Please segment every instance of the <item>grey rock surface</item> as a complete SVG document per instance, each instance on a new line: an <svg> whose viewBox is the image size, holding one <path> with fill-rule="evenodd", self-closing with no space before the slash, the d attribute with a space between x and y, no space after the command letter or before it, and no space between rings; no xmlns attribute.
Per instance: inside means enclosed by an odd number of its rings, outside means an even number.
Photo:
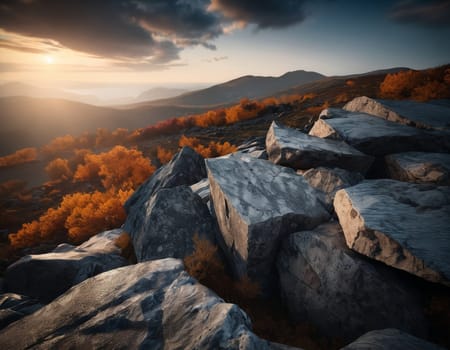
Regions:
<svg viewBox="0 0 450 350"><path fill-rule="evenodd" d="M445 132L425 130L384 120L368 114L360 112L350 112L340 111L339 114L334 111L324 119L322 118L316 121L309 134L313 136L344 141L355 148L364 153L376 156L382 156L393 153L414 151L437 152L450 152L450 133Z"/></svg>
<svg viewBox="0 0 450 350"><path fill-rule="evenodd" d="M155 193L160 189L165 188L170 188L182 185L190 186L205 178L206 178L206 170L203 157L197 153L192 149L188 147L183 147L172 159L169 163L161 167L135 191L125 204L125 208L129 216L140 216L144 215L145 207L145 202Z"/></svg>
<svg viewBox="0 0 450 350"><path fill-rule="evenodd" d="M190 186L191 190L200 197L205 204L209 202L210 198L210 191L209 182L208 178L206 178Z"/></svg>
<svg viewBox="0 0 450 350"><path fill-rule="evenodd" d="M177 187L161 189L142 204L144 208L134 208L144 215L143 216L133 215L127 217L124 228L132 238L135 252L138 262L142 261L169 257L183 258L194 251L193 236L196 234L215 243L216 226L205 203L187 186L177 186Z"/></svg>
<svg viewBox="0 0 450 350"><path fill-rule="evenodd" d="M66 244L60 245L52 253L25 256L7 268L5 275L6 291L26 295L37 299L45 303L49 302L73 286L99 273L129 264L121 255L121 250L115 246L114 241L124 231L117 229L98 234L79 246L73 246Z"/></svg>
<svg viewBox="0 0 450 350"><path fill-rule="evenodd" d="M319 168L310 169L303 172L299 172L308 182L312 187L322 192L324 196L324 201L329 211L333 210L333 204L335 193L340 189L353 186L361 182L364 178L360 173L350 172L343 169L335 168L332 169L323 167L317 167Z"/></svg>
<svg viewBox="0 0 450 350"><path fill-rule="evenodd" d="M265 137L256 137L249 140L238 146L238 152L254 157L260 159L268 159L268 156L265 147Z"/></svg>
<svg viewBox="0 0 450 350"><path fill-rule="evenodd" d="M275 256L281 240L285 235L302 229L311 228L329 219L329 215L319 198L320 194L308 184L304 178L298 175L291 169L274 165L268 161L260 160L248 156L243 158L225 157L206 160L212 200L224 243L224 251L234 272L237 277L247 276L260 284L263 293L270 293L274 286L273 281L275 274Z"/></svg>
<svg viewBox="0 0 450 350"><path fill-rule="evenodd" d="M31 314L39 309L44 306L36 300L23 295L12 293L6 293L0 295L0 329L2 329L11 323L16 321L27 315Z"/></svg>
<svg viewBox="0 0 450 350"><path fill-rule="evenodd" d="M0 349L88 349L97 348L120 349L212 349L267 350L272 348L270 343L255 336L250 329L250 321L244 312L235 305L226 303L205 287L198 283L184 271L182 262L174 259L163 259L129 266L109 271L89 279L76 286L56 300L33 314L13 323L0 332ZM23 330L27 330L26 337Z"/></svg>
<svg viewBox="0 0 450 350"><path fill-rule="evenodd" d="M363 112L391 121L402 124L425 128L450 131L450 107L442 103L438 104L419 102L407 100L378 100L369 98L365 96L361 96L350 101L342 108L352 112Z"/></svg>
<svg viewBox="0 0 450 350"><path fill-rule="evenodd" d="M313 230L293 233L284 239L277 261L278 272L280 280L281 296L289 312L292 319L309 323L322 334L347 340L352 340L370 330L386 327L396 327L415 334L426 335L427 325L419 296L416 291L401 281L396 271L381 264L374 265L367 259L352 251L347 247L340 225L336 223L328 223L319 226Z"/></svg>
<svg viewBox="0 0 450 350"><path fill-rule="evenodd" d="M375 330L367 333L340 350L419 350L442 350L444 349L432 343L396 329L389 328L385 329Z"/></svg>
<svg viewBox="0 0 450 350"><path fill-rule="evenodd" d="M343 229L348 247L360 253L394 267L408 272L429 281L450 286L450 187L413 184L391 180L383 179L381 180L367 180L355 186L340 190L336 194L334 202L335 210Z"/></svg>
<svg viewBox="0 0 450 350"><path fill-rule="evenodd" d="M308 169L320 166L336 167L364 173L370 168L373 158L362 153L344 142L330 139L325 139L308 135L304 133L277 123L273 121L266 136L266 148L270 159L273 163L297 169Z"/></svg>
<svg viewBox="0 0 450 350"><path fill-rule="evenodd" d="M450 185L450 154L446 153L404 152L406 153L398 153L389 155L385 157L387 167L387 171L390 178L397 180L416 183L433 183L439 185Z"/></svg>

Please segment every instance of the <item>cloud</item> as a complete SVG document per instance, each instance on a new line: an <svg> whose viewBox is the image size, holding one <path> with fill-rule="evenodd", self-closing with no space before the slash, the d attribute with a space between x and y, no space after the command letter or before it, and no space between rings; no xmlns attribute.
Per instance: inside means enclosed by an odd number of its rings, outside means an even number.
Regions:
<svg viewBox="0 0 450 350"><path fill-rule="evenodd" d="M42 48L35 43L40 43L46 47L43 51L66 48L122 63L144 68L150 64L162 66L177 60L181 51L189 46L201 46L210 50L216 50L213 40L230 31L240 29L249 24L254 24L258 28L283 28L304 20L303 6L304 0L113 0L68 1L56 0L2 0L0 7L0 31L33 39L33 44L22 42L17 45L6 42L0 43L0 47L38 53Z"/></svg>
<svg viewBox="0 0 450 350"><path fill-rule="evenodd" d="M246 24L254 24L259 28L284 28L303 21L305 18L303 7L305 0L260 0L256 1L252 0L212 0L208 10L222 13L227 18L237 23L237 27L241 27Z"/></svg>
<svg viewBox="0 0 450 350"><path fill-rule="evenodd" d="M226 60L230 57L226 56L215 56L217 57L213 57L209 59L205 59L202 61L209 63L217 62L221 61Z"/></svg>
<svg viewBox="0 0 450 350"><path fill-rule="evenodd" d="M180 51L187 45L203 45L210 48L209 41L223 33L218 15L207 11L208 2L204 0L156 0L148 1L126 0L101 0L79 1L44 0L26 1L4 0L0 6L0 27L5 31L38 38L49 38L68 48L98 56L119 59L142 59L155 64L162 64L177 59Z"/></svg>
<svg viewBox="0 0 450 350"><path fill-rule="evenodd" d="M407 0L405 1L401 1L393 6L388 14L388 17L393 20L403 23L410 23L428 27L450 27L450 0Z"/></svg>

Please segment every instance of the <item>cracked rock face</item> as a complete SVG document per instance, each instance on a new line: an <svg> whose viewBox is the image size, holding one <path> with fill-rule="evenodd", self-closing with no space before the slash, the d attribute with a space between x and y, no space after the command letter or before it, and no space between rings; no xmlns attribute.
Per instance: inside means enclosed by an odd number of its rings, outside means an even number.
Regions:
<svg viewBox="0 0 450 350"><path fill-rule="evenodd" d="M129 216L139 215L143 215L142 211L145 203L150 197L160 189L165 188L170 188L182 185L191 186L206 177L206 171L203 157L197 153L192 149L188 147L183 147L172 159L169 163L161 167L135 191L125 204L125 208Z"/></svg>
<svg viewBox="0 0 450 350"><path fill-rule="evenodd" d="M66 349L70 348L85 349L97 348L120 349L206 349L267 350L272 348L270 343L255 336L250 330L250 321L244 312L235 305L226 303L212 292L197 282L184 271L182 262L174 259L163 259L115 269L89 279L76 286L56 300L34 313L9 326L0 332L0 347L4 349ZM28 330L25 337L23 331Z"/></svg>
<svg viewBox="0 0 450 350"><path fill-rule="evenodd" d="M216 226L206 205L199 196L186 186L177 186L179 187L161 189L143 203L143 208L137 208L143 216L129 216L124 224L124 228L132 237L135 253L138 261L143 261L170 257L177 258L183 258L194 251L193 236L196 234L215 243Z"/></svg>
<svg viewBox="0 0 450 350"><path fill-rule="evenodd" d="M399 330L397 329L390 328L386 329L375 330L365 334L350 344L340 350L402 350L406 349L411 350L442 350L444 349L425 340L421 339Z"/></svg>
<svg viewBox="0 0 450 350"><path fill-rule="evenodd" d="M335 194L334 207L344 232L348 247L360 253L394 267L408 272L429 281L450 285L450 237L449 233L450 221L450 187L412 184L393 180L367 180L355 186L340 190Z"/></svg>
<svg viewBox="0 0 450 350"><path fill-rule="evenodd" d="M211 191L211 196L224 243L224 251L236 276L241 277L247 275L253 280L259 283L264 293L273 289L273 282L275 275L275 255L278 249L281 238L292 232L313 227L329 219L329 215L319 198L320 194L308 184L304 178L296 174L293 170L275 165L267 161L245 156L241 158L233 157L225 157L206 160Z"/></svg>
<svg viewBox="0 0 450 350"><path fill-rule="evenodd" d="M365 178L359 173L350 172L343 169L336 168L332 169L323 167L317 167L319 168L310 169L300 174L308 181L308 183L313 187L320 191L324 194L324 201L329 211L333 211L333 204L335 193L340 189L353 186L362 181Z"/></svg>
<svg viewBox="0 0 450 350"><path fill-rule="evenodd" d="M336 167L364 173L370 168L373 158L362 153L344 142L335 140L327 139L311 136L291 128L272 122L266 138L266 146L269 158L273 163L290 167L296 169L308 169L320 166Z"/></svg>
<svg viewBox="0 0 450 350"><path fill-rule="evenodd" d="M44 303L49 302L73 286L88 278L112 269L127 265L127 260L122 257L120 249L113 244L123 231L120 229L107 231L94 236L80 246L72 246L68 244L60 244L53 252L45 254L27 255L8 267L5 276L5 282L7 291L26 295L35 298Z"/></svg>
<svg viewBox="0 0 450 350"><path fill-rule="evenodd" d="M450 106L443 104L426 103L406 100L401 101L393 100L377 100L362 96L354 99L346 104L343 108L348 111L355 112L363 112L397 123L414 126L421 128L441 130L445 130L450 131Z"/></svg>
<svg viewBox="0 0 450 350"><path fill-rule="evenodd" d="M326 223L312 230L293 233L284 239L277 261L277 266L280 279L281 295L293 319L310 323L323 334L348 340L352 340L369 330L387 327L394 327L417 334L426 336L427 325L425 321L419 295L402 283L396 271L381 264L375 265L349 249L346 245L339 223Z"/></svg>
<svg viewBox="0 0 450 350"><path fill-rule="evenodd" d="M433 183L437 185L450 185L450 154L446 153L405 152L407 153L398 153L389 155L385 157L388 173L390 178L397 180L416 183Z"/></svg>
<svg viewBox="0 0 450 350"><path fill-rule="evenodd" d="M326 119L322 118L316 121L308 135L344 141L355 148L364 153L376 156L382 156L393 153L414 151L445 152L450 152L450 133L434 131L423 130L381 119L362 112L353 112L339 111L339 114L331 108L331 112L327 113Z"/></svg>

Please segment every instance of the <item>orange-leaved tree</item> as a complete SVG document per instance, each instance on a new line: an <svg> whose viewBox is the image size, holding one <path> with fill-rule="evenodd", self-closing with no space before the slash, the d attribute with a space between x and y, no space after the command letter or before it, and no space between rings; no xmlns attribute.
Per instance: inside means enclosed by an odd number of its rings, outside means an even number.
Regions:
<svg viewBox="0 0 450 350"><path fill-rule="evenodd" d="M36 160L37 158L38 153L36 149L37 148L24 148L19 150L12 154L2 157L0 157L0 167L4 167L17 165Z"/></svg>
<svg viewBox="0 0 450 350"><path fill-rule="evenodd" d="M67 159L57 158L48 163L48 164L45 168L45 170L52 181L63 181L71 179L73 175L71 168L70 170L69 162Z"/></svg>
<svg viewBox="0 0 450 350"><path fill-rule="evenodd" d="M105 189L120 189L125 190L134 189L151 175L156 169L151 163L149 159L143 156L142 152L135 149L129 149L123 146L116 146L108 152L97 154L89 153L85 155L84 163L78 166L74 176L74 181L86 181L100 179Z"/></svg>
<svg viewBox="0 0 450 350"><path fill-rule="evenodd" d="M201 154L205 158L217 157L224 155L237 151L237 147L227 142L222 143L218 142L210 141L207 146L201 144L199 139L194 137L187 137L184 135L182 135L179 141L179 146L181 147L188 146L194 149L197 153Z"/></svg>

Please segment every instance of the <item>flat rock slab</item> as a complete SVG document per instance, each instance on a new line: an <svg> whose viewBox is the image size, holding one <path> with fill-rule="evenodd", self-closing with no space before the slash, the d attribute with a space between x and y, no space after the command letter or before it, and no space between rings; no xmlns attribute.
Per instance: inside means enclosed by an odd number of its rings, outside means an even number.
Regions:
<svg viewBox="0 0 450 350"><path fill-rule="evenodd" d="M306 322L312 325L324 335L352 340L370 330L386 327L395 327L417 334L426 335L427 325L418 293L408 288L398 277L398 272L380 263L375 265L347 247L339 222L322 224L312 230L293 233L284 239L277 261L277 265L280 282L281 296L293 320Z"/></svg>
<svg viewBox="0 0 450 350"><path fill-rule="evenodd" d="M443 103L437 104L420 102L405 100L400 101L394 100L377 100L362 96L354 99L346 104L343 109L353 112L363 112L391 121L402 124L414 126L416 127L450 131L450 107Z"/></svg>
<svg viewBox="0 0 450 350"><path fill-rule="evenodd" d="M335 194L334 207L344 232L348 247L360 253L394 267L408 272L429 281L450 286L450 187L414 184L385 179L383 180L367 180L355 186L340 190Z"/></svg>
<svg viewBox="0 0 450 350"><path fill-rule="evenodd" d="M205 178L206 178L206 170L203 157L197 153L192 149L188 147L183 147L172 159L169 163L161 167L135 191L125 204L125 208L129 216L141 216L145 214L145 202L155 193L160 189L165 188L170 188L182 185L190 186Z"/></svg>
<svg viewBox="0 0 450 350"><path fill-rule="evenodd" d="M259 283L264 293L273 289L273 281L275 277L275 255L278 249L281 238L292 232L316 226L320 223L328 220L329 214L320 200L320 194L308 184L304 178L298 175L291 169L274 165L270 161L261 160L246 156L239 158L231 156L212 159L206 161L211 191L211 196L218 222L224 242L224 250L236 277L248 276Z"/></svg>
<svg viewBox="0 0 450 350"><path fill-rule="evenodd" d="M433 183L439 185L450 185L450 154L446 153L407 152L403 153L398 153L389 155L385 157L388 174L390 178L402 181L418 183Z"/></svg>
<svg viewBox="0 0 450 350"><path fill-rule="evenodd" d="M324 194L324 201L331 212L333 209L333 203L335 194L338 190L356 185L365 178L360 173L350 172L343 169L335 168L332 169L323 167L317 167L319 168L310 169L306 171L298 171L297 173L301 174L308 182L312 186Z"/></svg>
<svg viewBox="0 0 450 350"><path fill-rule="evenodd" d="M194 251L193 237L196 234L215 243L216 225L211 216L207 206L197 194L193 193L188 186L177 186L177 187L161 189L142 204L143 208L138 207L134 208L143 215L132 215L127 217L124 228L132 238L136 257L139 262L149 260L172 257L181 259L190 254Z"/></svg>
<svg viewBox="0 0 450 350"><path fill-rule="evenodd" d="M6 291L25 295L35 298L44 303L49 302L73 286L88 278L112 269L127 265L127 260L121 256L121 251L113 242L124 232L120 229L99 233L78 247L67 244L60 245L51 253L25 256L9 266L5 274Z"/></svg>
<svg viewBox="0 0 450 350"><path fill-rule="evenodd" d="M373 158L362 153L344 142L340 141L315 137L277 123L273 121L266 136L266 148L270 159L273 163L297 169L308 169L321 166L336 167L364 173L369 169L373 161Z"/></svg>
<svg viewBox="0 0 450 350"><path fill-rule="evenodd" d="M244 312L235 305L224 303L222 299L192 278L184 271L182 261L173 259L163 259L115 269L86 280L38 311L10 325L0 332L0 349L93 349L220 349L267 350L272 349L270 343L255 336L250 330L250 321Z"/></svg>
<svg viewBox="0 0 450 350"><path fill-rule="evenodd" d="M338 113L332 111L326 115L326 119L322 118L316 121L309 134L313 136L344 141L360 151L366 154L377 156L382 156L393 153L413 151L438 152L450 152L450 133L444 132L424 130L405 125L398 124L393 122L381 119L362 112L349 112L341 111Z"/></svg>
<svg viewBox="0 0 450 350"><path fill-rule="evenodd" d="M387 329L374 330L365 334L350 344L340 350L406 350L404 349L413 350L444 350L444 349L434 344L396 329L389 328Z"/></svg>

